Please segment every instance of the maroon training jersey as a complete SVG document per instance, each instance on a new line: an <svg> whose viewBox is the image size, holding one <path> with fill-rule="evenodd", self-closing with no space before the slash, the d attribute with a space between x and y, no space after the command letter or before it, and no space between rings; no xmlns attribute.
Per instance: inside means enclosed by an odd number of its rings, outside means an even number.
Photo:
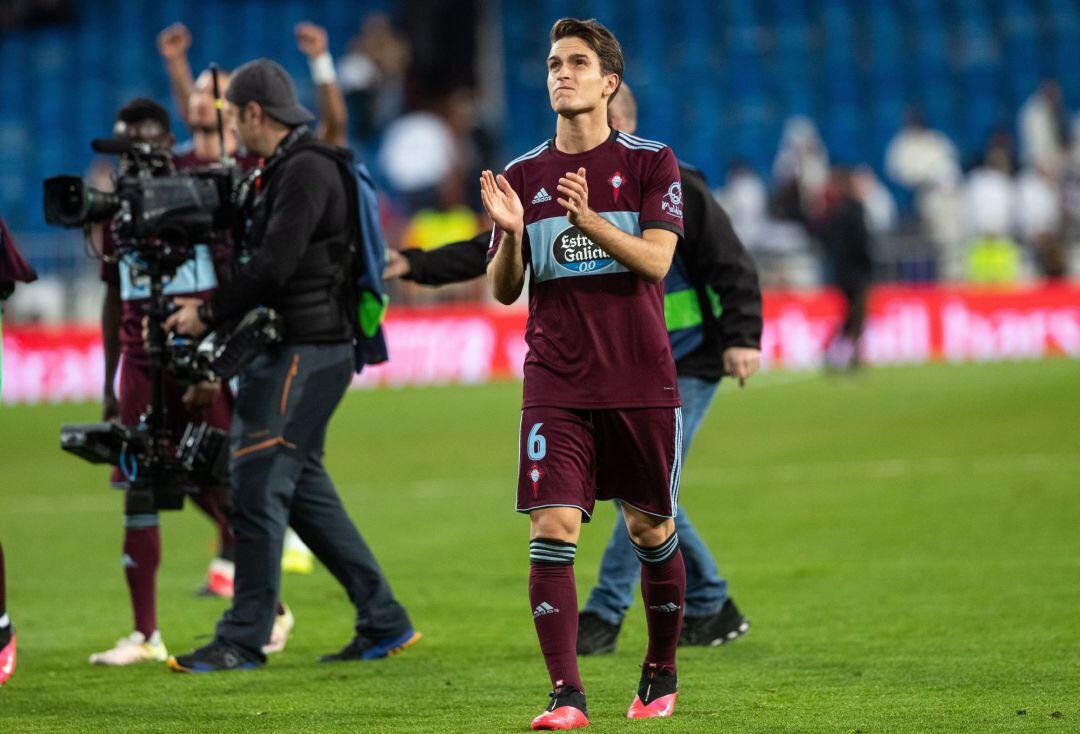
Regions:
<svg viewBox="0 0 1080 734"><path fill-rule="evenodd" d="M524 367L524 407L547 406L577 408L677 407L680 403L664 315L663 283L649 283L615 260L568 220L565 209L557 203L559 178L584 166L589 190L589 207L624 232L640 237L645 229L665 229L682 236L681 185L676 159L668 146L614 131L603 144L585 153L569 154L558 151L551 139L508 164L504 174L524 206L523 262L529 270L529 314L525 338L529 348ZM488 256L492 259L503 234L496 226Z"/></svg>
<svg viewBox="0 0 1080 734"><path fill-rule="evenodd" d="M100 276L102 281L119 287L122 303L120 330L120 346L125 359L144 366L149 362L142 338L142 320L146 314L149 303L149 285L147 280L136 275L132 268L133 254L127 254L117 262L102 262ZM195 245L193 257L181 265L173 276L164 282L165 296L187 296L207 298L218 284L218 274L227 271L231 257L227 242L219 241L214 243ZM173 161L178 171L210 166L215 162L201 159L192 151L174 155ZM115 247L111 232L106 225L103 241L103 254L112 256ZM237 162L244 171L257 165L257 159L249 156L237 156Z"/></svg>

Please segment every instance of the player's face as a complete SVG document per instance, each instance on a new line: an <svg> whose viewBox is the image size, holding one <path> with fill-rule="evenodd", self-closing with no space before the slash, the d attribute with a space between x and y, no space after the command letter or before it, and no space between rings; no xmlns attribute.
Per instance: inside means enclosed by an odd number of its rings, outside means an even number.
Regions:
<svg viewBox="0 0 1080 734"><path fill-rule="evenodd" d="M572 116L593 110L604 103L617 84L617 74L603 75L598 55L581 39L574 37L559 39L552 45L547 62L548 71L547 84L551 106L559 115Z"/></svg>

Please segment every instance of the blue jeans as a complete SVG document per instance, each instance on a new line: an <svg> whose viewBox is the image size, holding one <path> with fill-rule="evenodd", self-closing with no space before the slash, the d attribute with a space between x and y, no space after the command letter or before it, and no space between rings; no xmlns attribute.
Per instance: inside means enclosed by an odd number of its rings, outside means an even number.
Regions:
<svg viewBox="0 0 1080 734"><path fill-rule="evenodd" d="M640 576L640 565L622 518L618 517L610 540L602 558L598 583L593 589L583 611L593 612L608 623L619 625L633 601L635 588ZM675 519L675 527L686 566L687 582L684 612L686 616L705 616L717 613L727 598L727 581L721 577L710 552L691 524L684 511L679 510ZM684 462L690 444L716 393L719 383L688 377L678 377L678 385L682 400L684 428L683 457Z"/></svg>

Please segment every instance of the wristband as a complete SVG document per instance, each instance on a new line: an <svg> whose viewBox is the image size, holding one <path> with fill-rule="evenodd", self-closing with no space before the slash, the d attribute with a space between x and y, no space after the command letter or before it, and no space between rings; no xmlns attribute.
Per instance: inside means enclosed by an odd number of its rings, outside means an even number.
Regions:
<svg viewBox="0 0 1080 734"><path fill-rule="evenodd" d="M329 52L324 52L313 59L309 59L309 66L313 82L317 85L332 84L337 83L337 77L332 56Z"/></svg>

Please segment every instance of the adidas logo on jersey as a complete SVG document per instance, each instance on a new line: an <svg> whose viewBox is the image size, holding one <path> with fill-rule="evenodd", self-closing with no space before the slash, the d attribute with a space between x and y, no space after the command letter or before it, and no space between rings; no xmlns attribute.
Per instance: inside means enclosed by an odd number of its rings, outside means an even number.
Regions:
<svg viewBox="0 0 1080 734"><path fill-rule="evenodd" d="M653 605L648 608L652 610L669 613L674 613L679 611L680 606L670 602L662 605Z"/></svg>
<svg viewBox="0 0 1080 734"><path fill-rule="evenodd" d="M542 187L536 194L533 198L531 203L535 205L536 204L552 201L551 195L546 191L546 188Z"/></svg>
<svg viewBox="0 0 1080 734"><path fill-rule="evenodd" d="M534 619L544 615L558 613L559 609L552 607L548 602L543 602L535 608L533 613Z"/></svg>

